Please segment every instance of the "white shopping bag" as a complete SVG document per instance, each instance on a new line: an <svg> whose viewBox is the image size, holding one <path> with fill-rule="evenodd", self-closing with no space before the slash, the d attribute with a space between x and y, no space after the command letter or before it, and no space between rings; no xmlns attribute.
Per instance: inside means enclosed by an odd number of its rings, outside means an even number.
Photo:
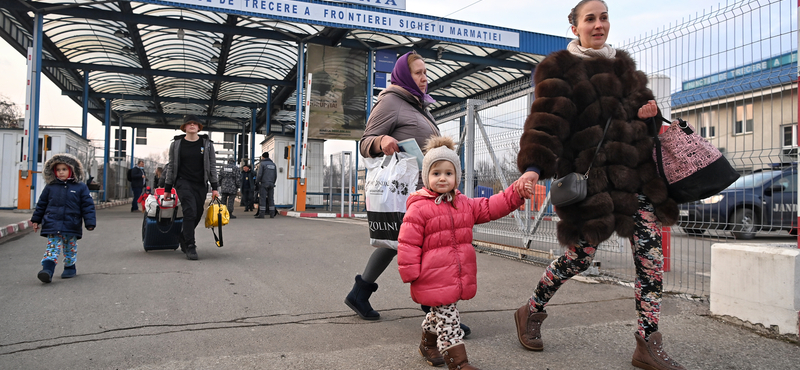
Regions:
<svg viewBox="0 0 800 370"><path fill-rule="evenodd" d="M148 217L160 219L158 221L172 219L174 214L176 219L181 218L183 216L181 207L174 187L171 192L172 196L171 200L167 201L164 200L164 189L161 188L156 189L156 194L151 194L146 198L145 205L145 209Z"/></svg>
<svg viewBox="0 0 800 370"><path fill-rule="evenodd" d="M399 231L406 208L406 202L410 194L415 191L418 180L419 170L415 157L404 153L396 153L391 156L364 159L367 170L367 177L365 187L366 203L371 245L378 247L397 249Z"/></svg>

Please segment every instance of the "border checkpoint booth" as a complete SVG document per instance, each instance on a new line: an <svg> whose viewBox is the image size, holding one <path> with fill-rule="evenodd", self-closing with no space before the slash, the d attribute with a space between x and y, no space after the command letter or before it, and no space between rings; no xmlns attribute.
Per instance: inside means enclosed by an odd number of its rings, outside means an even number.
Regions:
<svg viewBox="0 0 800 370"><path fill-rule="evenodd" d="M19 173L22 168L22 152L23 128L1 128L0 133L0 152L3 156L0 160L0 209L35 209L35 204L26 205L20 204L20 200L30 202L30 191L20 192L20 183L29 190L31 177L24 180L20 179ZM37 160L38 164L37 169L42 172L44 163L54 154L61 153L68 153L78 158L84 166L84 179L97 178L97 166L92 163L94 159L94 150L90 141L70 129L52 128L42 128L39 132L39 140ZM45 185L44 176L36 176L36 200L43 190Z"/></svg>
<svg viewBox="0 0 800 370"><path fill-rule="evenodd" d="M271 134L261 143L261 152L256 154L268 152L278 169L274 198L275 206L279 208L292 208L295 200L294 188L296 179L294 177L295 169L294 150L295 140L294 136ZM307 155L307 183L306 204L310 207L321 206L323 202L323 179L324 140L314 139L309 139Z"/></svg>

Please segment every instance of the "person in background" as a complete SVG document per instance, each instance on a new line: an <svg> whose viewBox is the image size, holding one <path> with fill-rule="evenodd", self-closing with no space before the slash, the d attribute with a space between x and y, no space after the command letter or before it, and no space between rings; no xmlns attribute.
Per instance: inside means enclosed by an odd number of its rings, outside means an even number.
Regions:
<svg viewBox="0 0 800 370"><path fill-rule="evenodd" d="M147 180L144 169L144 160L139 160L136 166L131 169L130 176L131 189L133 193L133 199L131 208L131 212L138 212L138 202L143 190L147 183Z"/></svg>
<svg viewBox="0 0 800 370"><path fill-rule="evenodd" d="M226 165L221 170L219 175L220 187L222 197L221 202L227 206L229 213L231 219L235 219L234 210L234 201L240 185L241 177L241 172L239 168L235 163L235 158L229 158Z"/></svg>
<svg viewBox="0 0 800 370"><path fill-rule="evenodd" d="M468 198L457 190L461 177L460 157L454 150L455 145L451 138L433 136L426 145L422 171L424 188L412 193L407 200L407 208L398 238L398 267L403 282L411 284L411 296L414 301L430 308L422 323L422 338L418 351L431 366L439 366L446 363L450 370L479 370L469 363L463 340L464 333L460 325L460 316L456 305L459 300L469 300L475 296L477 289L477 258L472 242L474 225L500 219L517 209L524 203L524 199L514 188L514 183L505 191L488 198Z"/></svg>
<svg viewBox="0 0 800 370"><path fill-rule="evenodd" d="M159 167L156 168L153 180L152 187L153 192L154 192L156 188L163 187L163 184L160 183L163 178L163 168L159 166Z"/></svg>
<svg viewBox="0 0 800 370"><path fill-rule="evenodd" d="M44 178L47 183L40 196L31 219L34 232L41 228L41 235L48 239L47 248L44 257L41 262L42 268L37 275L38 279L44 283L50 283L59 257L63 250L64 258L64 268L61 278L65 279L75 277L77 273L76 266L78 239L82 239L82 224L90 231L96 227L96 217L95 206L87 186L81 182L84 173L82 165L78 159L68 154L56 154L45 163L44 170Z"/></svg>
<svg viewBox="0 0 800 370"><path fill-rule="evenodd" d="M660 126L660 116L651 90L647 88L647 78L627 52L613 49L606 41L610 29L609 12L606 3L600 0L581 0L567 16L576 37L563 51L553 52L537 66L534 73L536 96L524 126L517 163L523 175L517 189L528 197L530 188L521 184L534 184L541 178L562 177L572 172L584 173L592 165L587 177L587 197L578 203L555 208L560 220L557 225L557 238L568 250L547 267L530 298L514 313L518 339L527 350L542 351L544 347L541 332L542 322L549 316L544 307L567 280L589 268L599 245L614 233L630 240L636 272L634 291L638 323L634 336L636 345L631 362L634 367L653 370L683 370L682 366L664 351L659 321L661 311L663 264L661 225L673 225L678 217L678 206L668 195L665 183L659 178L653 158L653 138ZM596 157L592 155L602 139L602 148ZM611 119L604 141L604 128ZM573 344L561 342L560 347Z"/></svg>
<svg viewBox="0 0 800 370"><path fill-rule="evenodd" d="M259 209L254 218L264 218L268 210L269 214L269 218L274 218L276 214L276 209L274 203L274 189L277 178L277 168L273 161L269 158L269 153L265 151L262 155L255 181L259 190Z"/></svg>
<svg viewBox="0 0 800 370"><path fill-rule="evenodd" d="M242 166L241 177L241 203L244 207L244 212L252 211L254 208L254 196L253 192L255 187L253 173L249 165L245 164Z"/></svg>
<svg viewBox="0 0 800 370"><path fill-rule="evenodd" d="M182 232L179 238L181 250L185 253L188 260L198 260L196 248L195 229L203 217L205 200L208 190L208 186L210 182L213 198L218 198L218 179L216 165L216 156L213 144L208 135L197 134L203 129L203 125L195 115L186 115L180 129L186 134L175 136L168 152L169 160L164 170L165 194L165 200L171 200L171 191L174 186L184 214Z"/></svg>

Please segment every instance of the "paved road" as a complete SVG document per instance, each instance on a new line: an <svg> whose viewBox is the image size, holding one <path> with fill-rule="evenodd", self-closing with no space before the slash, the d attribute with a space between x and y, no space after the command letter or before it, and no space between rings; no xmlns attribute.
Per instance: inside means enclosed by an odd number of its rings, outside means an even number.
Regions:
<svg viewBox="0 0 800 370"><path fill-rule="evenodd" d="M68 281L57 277L47 286L36 279L45 239L32 233L0 246L0 369L429 369L417 352L422 315L392 264L378 281L380 288L371 300L383 319L371 322L358 319L342 302L354 276L363 267L372 247L366 246L366 223L355 220L302 219L285 217L257 220L242 212L225 230L225 248L213 248L211 231L200 228L200 261L187 261L180 252L143 252L140 237L141 215L129 213L127 205L98 211L98 230L86 233L79 246L78 276ZM616 285L567 282L548 308L550 316L544 324L545 352L535 353L522 349L514 335L513 311L525 301L542 271L541 267L487 254L479 254L479 290L476 298L459 304L464 321L474 329L466 344L472 363L483 369L630 369L635 318L632 289ZM706 305L667 296L661 323L668 351L690 369L798 369L800 349L797 344L756 334L752 331L709 316Z"/></svg>

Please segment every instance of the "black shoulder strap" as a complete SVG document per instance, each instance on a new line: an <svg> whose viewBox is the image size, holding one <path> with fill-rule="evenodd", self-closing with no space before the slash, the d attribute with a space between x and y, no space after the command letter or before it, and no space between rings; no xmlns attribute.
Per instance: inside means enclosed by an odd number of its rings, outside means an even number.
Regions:
<svg viewBox="0 0 800 370"><path fill-rule="evenodd" d="M589 167L587 169L585 176L589 177L588 176L588 174L593 164L594 159L598 153L603 142L608 128L610 124L612 118L610 117L609 117L606 124L603 132L603 136L602 136L600 141L598 144L592 160L590 163Z"/></svg>

